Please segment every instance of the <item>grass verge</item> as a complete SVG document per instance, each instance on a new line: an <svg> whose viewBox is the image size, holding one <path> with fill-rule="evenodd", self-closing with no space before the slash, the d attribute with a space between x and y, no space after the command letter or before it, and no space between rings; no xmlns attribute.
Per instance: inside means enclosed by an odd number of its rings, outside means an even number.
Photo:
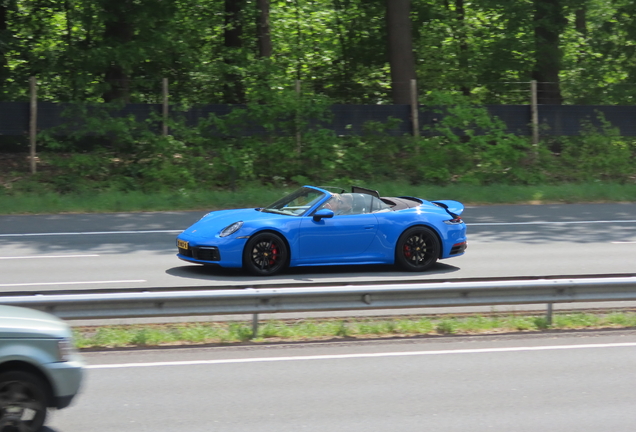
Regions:
<svg viewBox="0 0 636 432"><path fill-rule="evenodd" d="M87 194L20 193L0 195L0 214L38 214L159 211L215 209L265 206L273 202L282 196L294 190L296 186L270 185L272 186L246 186L235 191L223 190L182 190L174 192L155 193L107 191ZM379 190L383 196L416 196L428 199L454 199L468 205L540 203L629 202L636 202L636 184L622 184L599 182L590 183L524 186L504 185L475 186L465 185L435 186L416 186L405 183L386 183L368 184L364 186ZM347 189L350 185L338 185Z"/></svg>
<svg viewBox="0 0 636 432"><path fill-rule="evenodd" d="M260 324L257 336L253 338L251 322L180 323L176 324L125 325L74 328L76 346L81 349L93 349L187 345L225 345L249 342L258 343L311 341L346 339L358 339L453 335L467 335L518 332L537 332L549 330L621 328L636 327L636 312L615 311L602 313L589 313L585 312L554 314L552 323L548 324L544 315L521 315L481 314L462 316L410 316L352 319L272 320Z"/></svg>

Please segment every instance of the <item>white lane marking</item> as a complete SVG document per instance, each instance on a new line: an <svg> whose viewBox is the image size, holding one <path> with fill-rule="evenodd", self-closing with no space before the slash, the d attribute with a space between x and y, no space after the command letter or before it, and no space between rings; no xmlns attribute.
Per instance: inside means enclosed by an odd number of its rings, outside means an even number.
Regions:
<svg viewBox="0 0 636 432"><path fill-rule="evenodd" d="M103 284L126 283L142 283L147 281L145 280L119 280L115 281L84 281L62 282L52 282L30 283L0 284L0 287L9 287L32 286L42 286L65 285L71 285L94 284Z"/></svg>
<svg viewBox="0 0 636 432"><path fill-rule="evenodd" d="M636 220L598 220L596 221L539 221L517 222L496 222L474 223L467 223L468 226L495 226L518 225L557 225L580 224L600 224L623 223L636 223Z"/></svg>
<svg viewBox="0 0 636 432"><path fill-rule="evenodd" d="M99 257L99 255L92 254L94 255L68 255L48 256L44 255L40 256L29 256L7 257L0 257L0 260L23 259L33 259L56 258L72 258L95 257Z"/></svg>
<svg viewBox="0 0 636 432"><path fill-rule="evenodd" d="M42 236L59 236L82 235L101 235L124 234L135 234L164 233L177 234L183 232L183 230L145 230L141 231L112 231L90 232L69 232L47 233L24 233L4 234L0 234L0 237L19 237Z"/></svg>
<svg viewBox="0 0 636 432"><path fill-rule="evenodd" d="M617 244L636 244L636 241L614 241L610 243Z"/></svg>
<svg viewBox="0 0 636 432"><path fill-rule="evenodd" d="M184 231L182 230L145 230L123 231L109 231L87 232L60 232L38 233L24 233L0 234L0 237L21 237L44 236L61 236L84 235L101 235L124 234L154 234L158 233L171 234L178 234ZM594 220L592 221L539 221L517 222L495 222L473 223L467 223L468 226L491 226L524 225L558 225L581 224L600 224L623 223L636 223L636 220Z"/></svg>
<svg viewBox="0 0 636 432"><path fill-rule="evenodd" d="M173 234L179 234L184 230L135 230L133 231L109 231L87 232L60 232L38 233L24 233L0 234L0 237L20 237L43 236L60 236L83 235L101 235L124 234L154 234L158 233ZM467 223L468 226L496 226L519 225L558 225L581 224L600 224L623 223L636 223L636 220L593 220L591 221L539 221L517 222L495 222L473 223Z"/></svg>
<svg viewBox="0 0 636 432"><path fill-rule="evenodd" d="M522 347L471 349L428 351L402 352L350 354L334 355L308 356L251 358L239 359L204 360L161 362L90 365L84 366L88 369L104 369L150 367L227 364L250 363L294 361L319 360L345 359L366 358L395 357L441 355L464 354L512 352L535 351L564 350L600 348L632 347L636 347L636 342L631 343L619 343L597 344L554 346Z"/></svg>

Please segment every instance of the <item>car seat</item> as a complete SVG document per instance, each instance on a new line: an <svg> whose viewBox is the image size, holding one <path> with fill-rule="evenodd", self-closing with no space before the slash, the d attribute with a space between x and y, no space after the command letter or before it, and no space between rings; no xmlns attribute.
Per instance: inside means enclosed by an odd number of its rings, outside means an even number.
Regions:
<svg viewBox="0 0 636 432"><path fill-rule="evenodd" d="M363 214L370 213L371 197L372 196L364 194L358 193L353 194L353 199L352 214Z"/></svg>

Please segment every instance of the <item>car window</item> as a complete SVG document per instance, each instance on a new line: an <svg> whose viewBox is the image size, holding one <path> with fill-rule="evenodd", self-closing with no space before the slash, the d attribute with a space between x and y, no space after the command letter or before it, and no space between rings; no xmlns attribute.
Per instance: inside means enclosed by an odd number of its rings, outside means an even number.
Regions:
<svg viewBox="0 0 636 432"><path fill-rule="evenodd" d="M390 206L374 196L364 193L345 193L341 194L332 194L332 197L324 204L319 209L326 208L332 210L335 216L354 215L374 213L378 212L391 211Z"/></svg>
<svg viewBox="0 0 636 432"><path fill-rule="evenodd" d="M371 202L371 206L370 208L372 213L391 211L391 207L380 199L376 197L372 197Z"/></svg>
<svg viewBox="0 0 636 432"><path fill-rule="evenodd" d="M303 187L299 189L268 206L261 209L261 211L290 215L291 216L301 216L321 200L325 197L325 193L311 188Z"/></svg>
<svg viewBox="0 0 636 432"><path fill-rule="evenodd" d="M353 214L352 211L353 199L352 194L346 193L341 194L335 193L337 194L332 194L331 198L324 204L319 209L329 209L333 211L335 216L339 216L344 215Z"/></svg>

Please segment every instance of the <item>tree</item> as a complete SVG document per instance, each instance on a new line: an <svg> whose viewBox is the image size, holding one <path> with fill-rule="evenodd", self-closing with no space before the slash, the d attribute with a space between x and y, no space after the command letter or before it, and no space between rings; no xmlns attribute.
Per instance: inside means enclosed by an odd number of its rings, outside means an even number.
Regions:
<svg viewBox="0 0 636 432"><path fill-rule="evenodd" d="M11 42L12 36L8 26L8 19L10 7L11 7L13 2L6 0L0 0L0 88L4 88L5 83L9 76L8 60L7 56ZM0 93L0 100L4 96Z"/></svg>
<svg viewBox="0 0 636 432"><path fill-rule="evenodd" d="M465 4L464 0L455 0L456 27L455 36L459 46L458 61L460 70L468 71L469 66L469 57L466 25L465 20L466 11L465 10ZM461 91L466 96L470 95L471 91L467 83L461 83Z"/></svg>
<svg viewBox="0 0 636 432"><path fill-rule="evenodd" d="M225 16L224 39L224 56L223 60L226 65L224 77L224 102L230 104L237 104L245 102L245 91L240 71L243 54L242 50L243 46L243 27L242 16L245 6L245 0L225 0Z"/></svg>
<svg viewBox="0 0 636 432"><path fill-rule="evenodd" d="M411 80L416 78L415 71L415 62L413 52L410 11L411 9L411 0L386 0L386 15L388 39L388 48L389 60L391 71L391 89L392 99L394 104L411 104L410 89L410 84Z"/></svg>
<svg viewBox="0 0 636 432"><path fill-rule="evenodd" d="M258 55L262 58L267 58L271 57L273 48L272 49L272 44L270 30L270 24L269 20L270 6L269 0L257 0L256 6L257 8L257 35L256 35L258 47Z"/></svg>
<svg viewBox="0 0 636 432"><path fill-rule="evenodd" d="M106 46L111 46L123 48L132 42L135 30L130 20L133 13L133 0L103 0L102 6L105 19L104 24L103 41ZM108 59L108 63L104 74L105 81L108 85L102 96L105 102L119 101L128 102L130 98L129 67L123 59L117 55L122 50L110 50L115 55Z"/></svg>
<svg viewBox="0 0 636 432"><path fill-rule="evenodd" d="M563 53L560 44L560 37L565 28L567 21L564 15L563 0L534 0L534 8L535 63L532 74L532 78L537 81L538 104L561 104L563 100L561 93L559 75L561 70Z"/></svg>

